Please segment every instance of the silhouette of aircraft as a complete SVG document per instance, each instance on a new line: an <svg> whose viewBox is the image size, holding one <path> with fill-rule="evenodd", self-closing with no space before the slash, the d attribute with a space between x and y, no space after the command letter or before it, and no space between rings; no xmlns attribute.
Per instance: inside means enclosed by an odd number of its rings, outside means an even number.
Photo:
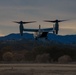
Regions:
<svg viewBox="0 0 76 75"><path fill-rule="evenodd" d="M25 22L21 21L17 22L18 21L14 21L12 22L20 24L19 28L21 36L23 36L23 31L34 32L35 32L35 37L34 35L35 39L42 38L48 39L47 38L47 36L48 32L52 31L53 33L53 28L45 28L41 29L41 25L39 25L39 29L28 29L24 28L23 24L34 23L37 21L33 21Z"/></svg>
<svg viewBox="0 0 76 75"><path fill-rule="evenodd" d="M53 26L53 32L54 34L58 34L59 28L59 22L69 21L67 20L59 20L57 19L52 21L48 20L44 20L44 22L50 22L55 23Z"/></svg>

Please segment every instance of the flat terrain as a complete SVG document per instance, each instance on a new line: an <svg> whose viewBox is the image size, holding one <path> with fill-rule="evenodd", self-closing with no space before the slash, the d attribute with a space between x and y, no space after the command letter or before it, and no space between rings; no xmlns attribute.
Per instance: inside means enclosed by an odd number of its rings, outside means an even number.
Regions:
<svg viewBox="0 0 76 75"><path fill-rule="evenodd" d="M76 75L76 64L0 64L0 75Z"/></svg>

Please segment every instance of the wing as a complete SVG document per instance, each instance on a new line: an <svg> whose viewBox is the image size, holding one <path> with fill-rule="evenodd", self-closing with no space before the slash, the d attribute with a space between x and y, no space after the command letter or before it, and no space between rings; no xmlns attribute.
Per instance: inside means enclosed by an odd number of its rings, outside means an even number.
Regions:
<svg viewBox="0 0 76 75"><path fill-rule="evenodd" d="M40 30L38 29L23 29L23 31L34 32L38 32ZM44 29L40 29L41 32L46 32L53 31L53 28L46 28Z"/></svg>
<svg viewBox="0 0 76 75"><path fill-rule="evenodd" d="M53 31L53 28L45 28L43 29L39 29L43 32L48 32Z"/></svg>
<svg viewBox="0 0 76 75"><path fill-rule="evenodd" d="M34 32L38 32L39 29L23 29L23 31Z"/></svg>

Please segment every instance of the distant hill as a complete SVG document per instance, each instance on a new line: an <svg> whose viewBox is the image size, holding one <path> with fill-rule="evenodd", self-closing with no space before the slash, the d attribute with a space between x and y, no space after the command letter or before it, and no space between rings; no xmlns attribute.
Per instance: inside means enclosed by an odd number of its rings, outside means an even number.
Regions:
<svg viewBox="0 0 76 75"><path fill-rule="evenodd" d="M12 33L12 34L7 35L3 37L0 37L0 40L13 40L26 39L34 39L33 34L25 33L24 34L22 37L20 34L16 34Z"/></svg>
<svg viewBox="0 0 76 75"><path fill-rule="evenodd" d="M60 35L50 34L48 34L48 39L51 40L62 43L67 44L76 44L76 35L62 35L64 36Z"/></svg>
<svg viewBox="0 0 76 75"><path fill-rule="evenodd" d="M61 36L63 35L57 35L49 33L48 36L48 40L57 42L65 44L76 44L76 35L67 35ZM16 34L12 33L13 34L6 35L8 36L0 37L0 40L14 40L25 39L29 39L27 40L31 39L29 40L34 40L34 38L33 34L28 33L24 33L23 37L22 35L21 37L20 34Z"/></svg>

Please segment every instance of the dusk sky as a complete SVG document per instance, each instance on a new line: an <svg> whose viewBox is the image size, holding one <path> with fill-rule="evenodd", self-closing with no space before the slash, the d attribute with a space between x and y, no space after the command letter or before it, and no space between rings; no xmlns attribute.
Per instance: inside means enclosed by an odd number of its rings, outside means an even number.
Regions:
<svg viewBox="0 0 76 75"><path fill-rule="evenodd" d="M69 35L76 34L76 0L0 0L0 36L5 35L7 35L13 33L19 33L19 25L12 22L15 21L38 21L35 23L24 25L25 28L38 28L39 24L40 24L42 28L46 28L53 27L53 23L47 23L42 21L45 20L53 20L57 19L61 20L59 19L64 20L69 19L69 21L67 21L59 23L60 25L59 35Z"/></svg>

